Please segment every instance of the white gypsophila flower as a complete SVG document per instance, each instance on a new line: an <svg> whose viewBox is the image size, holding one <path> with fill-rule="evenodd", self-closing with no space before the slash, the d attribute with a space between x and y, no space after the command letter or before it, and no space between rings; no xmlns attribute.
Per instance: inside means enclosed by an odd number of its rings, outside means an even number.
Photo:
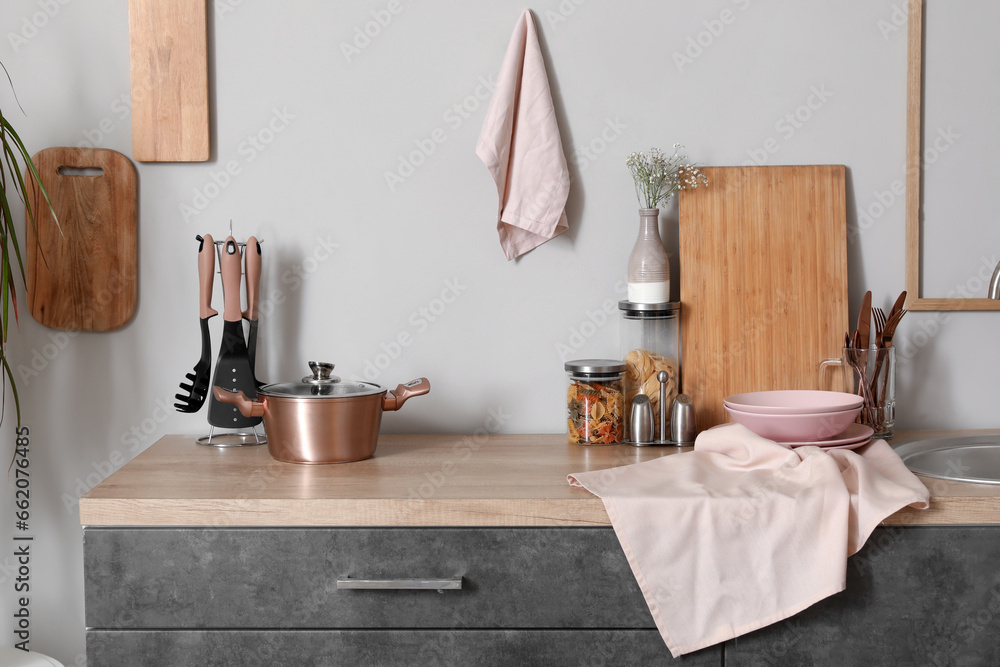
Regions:
<svg viewBox="0 0 1000 667"><path fill-rule="evenodd" d="M674 144L674 154L668 158L660 149L654 147L647 151L630 154L626 161L634 180L638 201L648 209L666 205L676 191L697 188L699 184L708 186L707 178L696 165L685 164L687 157L679 152L684 147L680 144Z"/></svg>

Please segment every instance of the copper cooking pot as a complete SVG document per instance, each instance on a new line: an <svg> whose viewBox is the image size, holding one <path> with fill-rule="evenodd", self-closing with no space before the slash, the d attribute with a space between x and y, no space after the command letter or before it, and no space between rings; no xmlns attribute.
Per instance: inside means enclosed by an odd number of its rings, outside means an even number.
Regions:
<svg viewBox="0 0 1000 667"><path fill-rule="evenodd" d="M425 377L399 385L392 391L373 383L346 381L332 375L333 364L322 362L308 362L313 373L299 382L269 384L259 389L257 400L250 399L241 391L233 392L216 386L212 389L217 400L236 405L244 416L263 416L268 449L272 457L279 461L310 464L351 462L369 458L374 454L379 434L382 411L397 411L408 398L428 393L431 385Z"/></svg>

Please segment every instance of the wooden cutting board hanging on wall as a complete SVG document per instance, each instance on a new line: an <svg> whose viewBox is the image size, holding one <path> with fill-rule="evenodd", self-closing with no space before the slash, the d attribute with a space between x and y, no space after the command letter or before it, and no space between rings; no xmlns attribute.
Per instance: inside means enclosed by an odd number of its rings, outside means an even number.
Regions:
<svg viewBox="0 0 1000 667"><path fill-rule="evenodd" d="M59 227L34 182L26 176L27 196L35 215L34 226L26 219L25 249L27 299L31 315L41 324L58 330L107 331L121 328L133 317L137 302L137 177L135 167L127 157L113 150L57 147L45 149L34 156L33 161L57 216Z"/></svg>
<svg viewBox="0 0 1000 667"><path fill-rule="evenodd" d="M210 155L206 0L129 0L129 24L132 114L133 158L139 161L169 162L174 161L207 161Z"/></svg>
<svg viewBox="0 0 1000 667"><path fill-rule="evenodd" d="M845 166L716 167L703 168L710 185L679 193L679 246L681 281L682 391L692 396L699 430L730 420L722 405L726 396L742 392L779 389L842 389L833 370L821 381L818 365L826 358L839 358L848 321Z"/></svg>

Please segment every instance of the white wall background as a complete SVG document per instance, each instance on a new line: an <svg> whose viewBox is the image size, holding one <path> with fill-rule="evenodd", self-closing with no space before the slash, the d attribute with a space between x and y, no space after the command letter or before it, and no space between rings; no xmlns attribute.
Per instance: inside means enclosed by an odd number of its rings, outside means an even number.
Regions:
<svg viewBox="0 0 1000 667"><path fill-rule="evenodd" d="M212 161L199 164L137 164L140 177L140 305L135 319L119 332L70 336L38 326L25 311L9 345L12 361L31 372L20 382L24 422L32 431L32 647L72 665L84 664L82 545L76 498L164 434L205 432L205 414L182 415L169 410L178 383L199 356L195 233L225 237L231 219L239 239L254 234L265 239L260 375L269 382L301 377L308 358L333 360L344 374L361 374L401 332L413 339L375 380L388 386L426 374L435 390L384 419L385 431L468 432L482 426L489 409L503 408L506 432L560 432L563 428L563 360L556 347L581 342L572 335L614 293L637 230L636 203L624 160L631 151L683 142L691 158L706 165L743 164L773 139L766 164L842 163L849 167L850 270L852 311L867 288L885 308L904 285L904 200L887 201L893 182L903 180L906 40L902 0L799 2L788 0L639 1L543 0L535 6L567 152L574 163L569 232L515 262L504 261L494 227L496 189L473 150L486 106L483 83L495 77L522 3L401 0L401 11L349 61L342 50L389 0L342 3L215 0L210 23L214 128ZM0 59L10 72L26 116L16 110L6 86L0 86L0 101L31 150L90 142L131 156L127 0L5 0L0 7ZM1000 317L992 313L912 313L899 328L899 424L904 427L996 427L998 392L986 376L1000 368L996 338ZM13 490L0 501L0 636L13 644ZM391 190L384 176L440 127L445 138L404 181ZM618 355L618 320L614 315L576 350L574 357ZM780 120L799 109L816 89L827 97L793 133ZM288 123L261 152L243 143L266 128L277 111ZM431 321L422 315L452 282L461 285L459 296ZM230 159L241 169L224 189L211 184ZM8 409L0 450L13 447L13 416ZM676 236L676 207L664 215L663 234ZM971 233L986 232L992 211L983 211Z"/></svg>

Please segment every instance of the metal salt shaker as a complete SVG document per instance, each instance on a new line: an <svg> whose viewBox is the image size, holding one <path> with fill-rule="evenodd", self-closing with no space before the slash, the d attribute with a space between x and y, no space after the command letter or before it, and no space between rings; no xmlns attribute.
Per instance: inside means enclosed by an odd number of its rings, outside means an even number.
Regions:
<svg viewBox="0 0 1000 667"><path fill-rule="evenodd" d="M682 393L675 399L671 414L670 437L674 444L681 445L689 445L694 443L696 432L695 416L690 396Z"/></svg>
<svg viewBox="0 0 1000 667"><path fill-rule="evenodd" d="M652 407L648 398L645 394L639 393L632 399L630 424L631 444L640 445L645 445L652 444L653 434L654 417L652 413Z"/></svg>

